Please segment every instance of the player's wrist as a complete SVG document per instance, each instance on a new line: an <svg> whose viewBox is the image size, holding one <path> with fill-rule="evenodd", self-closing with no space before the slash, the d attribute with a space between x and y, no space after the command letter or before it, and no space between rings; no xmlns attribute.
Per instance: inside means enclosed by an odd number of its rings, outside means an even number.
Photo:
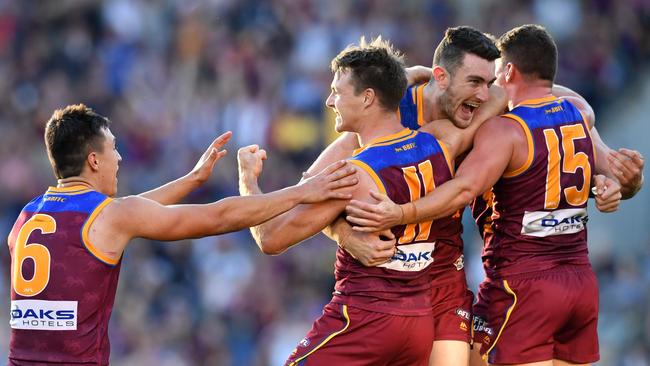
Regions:
<svg viewBox="0 0 650 366"><path fill-rule="evenodd" d="M414 203L413 202L409 202L404 204L399 205L402 215L400 222L401 225L405 225L408 224L413 223L416 221L417 213L417 209Z"/></svg>

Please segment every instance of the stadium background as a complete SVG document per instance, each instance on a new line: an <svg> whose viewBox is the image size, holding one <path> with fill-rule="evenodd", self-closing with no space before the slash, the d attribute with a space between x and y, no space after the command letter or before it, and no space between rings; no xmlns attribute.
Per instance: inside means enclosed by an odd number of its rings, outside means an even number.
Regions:
<svg viewBox="0 0 650 366"><path fill-rule="evenodd" d="M430 64L434 48L448 26L467 24L497 35L517 25L532 22L544 24L556 38L561 56L557 81L582 93L597 110L599 130L611 147L630 146L650 157L648 117L650 97L650 2L646 0L533 0L445 1L211 0L19 1L1 0L0 11L0 232L7 234L23 204L55 183L42 143L43 125L55 108L82 101L111 118L123 161L119 175L121 195L138 193L185 174L215 135L227 130L234 132L229 155L220 162L210 182L188 199L192 202L206 202L237 193L235 153L239 146L258 142L271 154L260 182L266 191L292 184L332 137L332 116L323 105L331 82L328 62L343 46L357 41L360 35L384 35L406 53L408 64ZM245 231L229 235L170 244L135 241L126 251L116 306L111 323L112 365L280 365L330 298L335 245L320 235L278 257L264 257ZM606 217L594 212L589 225L591 253L601 284L601 365L650 365L650 253L649 196L647 187L632 201L624 203L618 213ZM6 359L8 336L9 255L0 249L0 358ZM480 243L466 213L467 261L473 289L483 275L478 258Z"/></svg>

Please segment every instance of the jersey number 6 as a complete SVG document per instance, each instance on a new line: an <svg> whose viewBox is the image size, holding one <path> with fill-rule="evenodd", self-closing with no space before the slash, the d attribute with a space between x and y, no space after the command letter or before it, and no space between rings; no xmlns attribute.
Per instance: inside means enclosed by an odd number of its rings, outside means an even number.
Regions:
<svg viewBox="0 0 650 366"><path fill-rule="evenodd" d="M26 243L29 237L33 231L39 230L44 234L50 234L56 232L56 222L53 217L45 214L36 214L22 225L17 237L13 252L12 265L12 284L15 292L19 295L27 297L31 297L39 294L45 289L49 281L51 257L49 250L44 245L36 243ZM23 275L23 263L27 258L31 258L33 262L33 266L34 270L32 278L28 280Z"/></svg>

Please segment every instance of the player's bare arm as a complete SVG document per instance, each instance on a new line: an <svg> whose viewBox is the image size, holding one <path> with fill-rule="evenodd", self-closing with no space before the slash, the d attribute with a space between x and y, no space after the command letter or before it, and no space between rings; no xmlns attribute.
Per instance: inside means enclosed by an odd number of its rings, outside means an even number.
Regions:
<svg viewBox="0 0 650 366"><path fill-rule="evenodd" d="M209 179L216 164L219 160L227 154L227 150L223 149L223 146L228 143L232 136L232 132L228 131L219 136L213 141L200 158L192 170L186 175L152 190L139 194L139 196L152 200L164 205L175 204L179 202L194 190L201 186Z"/></svg>
<svg viewBox="0 0 650 366"><path fill-rule="evenodd" d="M381 264L390 259L394 252L395 242L393 234L389 231L383 232L381 236L376 233L359 233L352 230L352 226L342 217L339 217L324 229L323 233L335 242L363 264L367 266L373 266ZM326 167L336 161L349 158L359 146L357 134L345 132L340 136L321 153L305 174L308 177L319 172ZM254 232L263 228L257 227L250 229ZM257 194L253 192L250 194Z"/></svg>
<svg viewBox="0 0 650 366"><path fill-rule="evenodd" d="M324 169L328 166L337 161L349 158L353 153L355 149L359 148L359 143L356 134L349 132L344 132L321 153L306 172L306 176L310 176L316 174Z"/></svg>
<svg viewBox="0 0 650 366"><path fill-rule="evenodd" d="M271 255L280 254L292 246L318 233L331 223L343 212L348 201L344 200L330 200L319 203L299 205L287 212L259 225L251 228L252 235L263 253ZM350 189L353 198L361 200L367 199L367 192L374 184L369 176L364 172L358 172L358 184ZM249 180L240 185L240 194L245 195L261 192L255 180Z"/></svg>
<svg viewBox="0 0 650 366"><path fill-rule="evenodd" d="M274 192L246 197L229 197L213 203L204 205L180 205L164 206L154 201L138 196L131 196L113 200L102 212L90 229L90 240L97 249L112 258L119 258L125 246L131 238L138 237L167 241L213 235L234 231L259 224L284 212L301 203L309 203L332 199L350 199L350 195L344 191L345 187L356 183L356 178L351 177L356 171L344 162L338 162L311 178L297 185ZM246 179L246 175L253 175L252 169L258 165L253 163L240 170L240 179ZM261 162L263 154L257 148L247 147L255 151L249 152L248 161L257 159Z"/></svg>
<svg viewBox="0 0 650 366"><path fill-rule="evenodd" d="M333 240L353 257L365 266L376 266L385 263L394 255L396 246L396 239L392 231L388 229L383 231L370 233L354 231L351 225L346 221L344 217L340 216L333 223L323 230L326 236Z"/></svg>
<svg viewBox="0 0 650 366"><path fill-rule="evenodd" d="M574 91L566 87L558 85L554 85L553 90L553 94L557 96L561 96L568 100L580 110L586 121L591 128L590 133L595 148L596 160L595 172L615 179L619 182L621 187L622 199L628 199L632 197L641 189L644 180L643 176L644 160L640 152L633 150L622 148L617 151L610 148L601 138L595 126L595 114L592 108L587 101Z"/></svg>
<svg viewBox="0 0 650 366"><path fill-rule="evenodd" d="M378 205L372 205L354 200L347 206L347 220L357 225L354 229L361 231L374 231L406 223L419 222L448 216L467 205L477 196L491 187L511 164L510 160L514 151L514 142L518 134L523 136L524 132L507 118L499 117L492 117L477 131L473 148L460 166L455 177L451 180L439 186L424 197L416 201L401 205L386 201L387 197L382 197L382 202ZM374 193L375 198L380 196ZM522 166L525 158L521 162Z"/></svg>
<svg viewBox="0 0 650 366"><path fill-rule="evenodd" d="M429 81L433 77L432 68L420 65L416 65L406 68L405 70L407 78L407 85L410 86L416 84L424 83Z"/></svg>

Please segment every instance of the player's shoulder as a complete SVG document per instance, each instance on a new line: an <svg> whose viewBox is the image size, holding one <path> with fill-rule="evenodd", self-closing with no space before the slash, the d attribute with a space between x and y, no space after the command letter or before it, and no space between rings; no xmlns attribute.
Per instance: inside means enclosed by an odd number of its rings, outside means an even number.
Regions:
<svg viewBox="0 0 650 366"><path fill-rule="evenodd" d="M475 140L487 140L492 142L503 141L510 141L521 136L525 136L524 126L518 121L505 115L498 115L490 118L480 126L475 136Z"/></svg>

